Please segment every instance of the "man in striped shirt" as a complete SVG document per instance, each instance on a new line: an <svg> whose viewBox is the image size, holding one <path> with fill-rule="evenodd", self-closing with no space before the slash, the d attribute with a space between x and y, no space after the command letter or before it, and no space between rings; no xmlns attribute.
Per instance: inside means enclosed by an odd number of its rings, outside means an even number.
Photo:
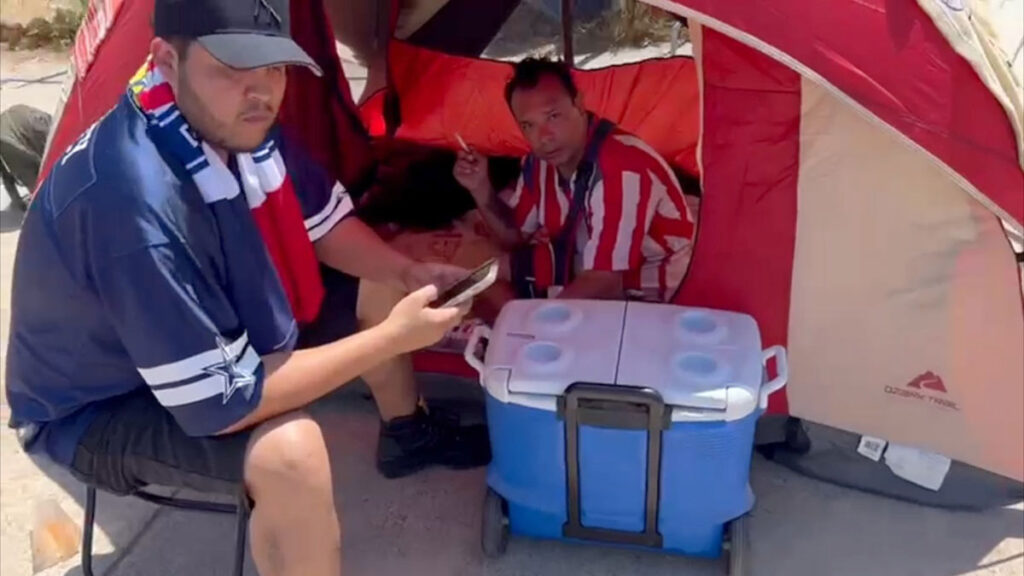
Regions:
<svg viewBox="0 0 1024 576"><path fill-rule="evenodd" d="M524 160L522 174L513 189L499 192L492 188L486 158L470 150L461 151L454 170L456 179L471 192L496 241L512 252L511 277L519 296L602 299L633 298L654 301L670 301L689 265L695 225L678 182L669 165L643 141L588 113L568 68L563 63L529 58L518 64L506 90L506 99L532 151Z"/></svg>
<svg viewBox="0 0 1024 576"><path fill-rule="evenodd" d="M475 299L474 313L491 321L505 302L514 297L549 297L591 299L636 299L670 302L688 267L696 227L679 183L668 164L644 142L587 112L566 65L532 58L519 63L506 89L507 102L533 152L523 160L523 172L511 190L496 191L491 183L487 158L469 149L460 151L453 176L470 191L490 232L490 239L512 255L502 273L517 289L499 283ZM416 390L413 366L408 355L400 355L363 374L363 378L373 389ZM382 288L360 293L359 316L365 327L383 321L399 295ZM461 264L478 264L482 252L498 252L490 246L484 250L470 248L445 260ZM407 248L417 242L405 241Z"/></svg>

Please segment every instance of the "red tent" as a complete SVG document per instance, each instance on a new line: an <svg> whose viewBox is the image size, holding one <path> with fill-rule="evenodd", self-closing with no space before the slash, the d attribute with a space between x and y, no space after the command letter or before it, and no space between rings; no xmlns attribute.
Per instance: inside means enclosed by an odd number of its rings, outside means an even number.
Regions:
<svg viewBox="0 0 1024 576"><path fill-rule="evenodd" d="M587 48L576 46L578 78L588 106L640 135L680 170L700 177L703 191L694 258L676 303L744 311L757 318L765 344L788 346L791 377L787 396L772 402L774 410L928 449L1018 479L1024 479L1024 361L1024 302L1021 273L1003 227L1020 236L1024 213L1020 92L984 24L984 15L938 0L734 1L644 0L669 14L686 18L693 56L645 57L623 64L587 67ZM521 11L551 8L556 2L443 0L395 5L387 50L388 89L355 108L334 51L333 36L319 0L292 0L294 35L328 72L322 81L301 70L291 76L283 119L350 188L373 176L368 135L454 147L456 131L477 148L495 154L518 154L526 150L514 124L500 103L510 36L542 39L541 28L507 29ZM109 108L144 57L148 44L150 0L95 0L75 47L76 74L45 164Z"/></svg>

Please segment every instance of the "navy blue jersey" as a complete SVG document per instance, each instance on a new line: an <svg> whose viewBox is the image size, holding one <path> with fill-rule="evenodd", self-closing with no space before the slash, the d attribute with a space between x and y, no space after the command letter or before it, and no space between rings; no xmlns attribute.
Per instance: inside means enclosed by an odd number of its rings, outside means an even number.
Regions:
<svg viewBox="0 0 1024 576"><path fill-rule="evenodd" d="M91 405L146 387L189 435L210 435L227 428L251 412L260 401L264 376L260 356L293 348L298 330L286 295L242 193L230 199L205 200L183 167L163 157L146 135L145 120L125 97L107 116L83 134L56 164L40 188L23 223L15 264L6 383L13 425L40 429L35 442L56 461L70 465L78 441L92 418ZM282 155L300 201L311 240L319 239L353 210L347 193L294 144L279 136Z"/></svg>

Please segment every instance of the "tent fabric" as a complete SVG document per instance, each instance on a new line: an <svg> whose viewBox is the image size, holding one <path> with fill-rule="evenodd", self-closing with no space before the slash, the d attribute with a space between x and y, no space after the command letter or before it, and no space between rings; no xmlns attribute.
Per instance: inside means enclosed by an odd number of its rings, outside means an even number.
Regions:
<svg viewBox="0 0 1024 576"><path fill-rule="evenodd" d="M805 422L804 425L810 440L810 453L802 454L779 450L772 455L773 461L807 476L848 487L923 505L958 510L975 511L1012 506L1024 500L1024 484L957 461L953 462L939 490L933 491L907 481L893 474L884 461L875 462L856 452L861 436L828 426ZM758 427L759 434L768 421L762 418Z"/></svg>
<svg viewBox="0 0 1024 576"><path fill-rule="evenodd" d="M365 98L359 106L358 113L363 124L366 128L371 138L380 138L387 135L387 123L385 119L384 111L386 96L386 90L380 90Z"/></svg>
<svg viewBox="0 0 1024 576"><path fill-rule="evenodd" d="M472 146L488 155L521 156L527 154L528 148L512 116L504 107L504 87L511 74L511 64L449 55L393 40L390 55L391 73L401 110L401 123L395 136L399 139L434 146L457 147L456 132ZM588 109L611 120L644 140L675 166L692 174L697 174L696 145L700 128L696 66L691 58L677 57L594 70L575 71L574 75Z"/></svg>
<svg viewBox="0 0 1024 576"><path fill-rule="evenodd" d="M854 2L805 2L798 0L778 0L768 9L755 1L720 2L713 0L643 0L652 4L688 17L757 48L804 75L834 89L940 161L968 192L1019 230L1024 219L1024 177L1017 154L1018 146L1014 130L999 102L981 81L973 68L952 47L914 0L866 0Z"/></svg>
<svg viewBox="0 0 1024 576"><path fill-rule="evenodd" d="M85 77L91 68L96 52L106 36L124 3L123 0L101 0L97 2L90 2L84 20L76 34L72 50L72 62L76 77L80 79Z"/></svg>
<svg viewBox="0 0 1024 576"><path fill-rule="evenodd" d="M1019 163L1024 170L1024 98L1020 98L1022 87L1006 64L1009 60L999 44L998 38L987 13L988 5L985 1L959 7L948 1L918 0L919 5L949 42L953 49L971 65L987 88L991 91L1007 114L1017 137Z"/></svg>
<svg viewBox="0 0 1024 576"><path fill-rule="evenodd" d="M336 51L334 36L322 2L291 2L292 33L298 43L322 68L324 76L319 78L303 67L289 68L288 84L281 112L282 125L301 140L314 159L329 170L334 177L345 185L356 200L371 184L374 174L375 166L368 133L359 116ZM330 121L325 123L325 112Z"/></svg>
<svg viewBox="0 0 1024 576"><path fill-rule="evenodd" d="M812 81L803 78L796 233L789 326L790 383L786 386L793 415L928 450L1014 478L1024 478L1024 434L1006 433L1021 426L1024 403L1024 305L1016 282L1017 268L998 219L959 187L938 167Z"/></svg>
<svg viewBox="0 0 1024 576"><path fill-rule="evenodd" d="M798 168L800 105L800 75L764 55L713 30L691 26L695 57L702 69L703 101L701 149L702 185L704 190L693 257L688 274L673 302L684 305L740 311L751 315L758 320L764 346L787 345ZM785 389L770 398L769 413L788 412Z"/></svg>
<svg viewBox="0 0 1024 576"><path fill-rule="evenodd" d="M373 165L367 134L358 119L348 86L334 50L333 34L320 2L291 2L292 31L297 41L318 63L326 73L322 80L304 70L291 70L281 115L282 125L303 144L342 183L358 192L372 175ZM95 0L104 3L104 8L88 13L96 15L96 26L88 25L80 30L76 46L81 43L83 51L75 50L75 68L89 70L86 75L73 83L63 108L59 124L53 133L42 168L40 180L49 170L53 163L84 129L101 118L123 93L131 76L147 56L152 35L151 20L154 0ZM100 44L92 50L89 38L101 38ZM88 58L91 51L93 57L87 61L78 60L80 54ZM325 114L332 120L325 124ZM105 32L98 27L105 24Z"/></svg>
<svg viewBox="0 0 1024 576"><path fill-rule="evenodd" d="M39 178L40 183L56 160L86 128L101 118L124 92L130 78L142 63L148 51L151 34L150 20L153 9L153 0L113 0L106 9L89 11L96 19L79 30L75 47L82 46L82 51L75 49L73 64L74 69L89 71L80 79L73 80L50 140ZM90 45L89 38L102 38L95 46Z"/></svg>

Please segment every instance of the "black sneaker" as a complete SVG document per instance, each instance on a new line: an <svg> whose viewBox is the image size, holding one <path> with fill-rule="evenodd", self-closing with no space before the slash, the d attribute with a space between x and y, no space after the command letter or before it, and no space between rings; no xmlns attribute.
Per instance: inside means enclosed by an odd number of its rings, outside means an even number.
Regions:
<svg viewBox="0 0 1024 576"><path fill-rule="evenodd" d="M440 465L455 469L468 469L487 465L491 458L488 430L486 425L461 426L457 414L433 408L427 413L419 407L413 415L394 419L381 425L377 454L377 468L385 478L399 478L407 476L433 465Z"/></svg>

